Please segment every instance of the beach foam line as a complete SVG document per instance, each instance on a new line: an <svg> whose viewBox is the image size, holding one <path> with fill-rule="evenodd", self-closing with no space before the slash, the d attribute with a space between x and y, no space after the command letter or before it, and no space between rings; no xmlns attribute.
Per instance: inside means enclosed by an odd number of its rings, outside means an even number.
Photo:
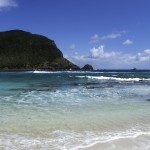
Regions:
<svg viewBox="0 0 150 150"><path fill-rule="evenodd" d="M150 81L150 78L147 79L143 78L121 78L117 77L119 78L115 77L111 77L101 76L77 76L75 77L82 78L94 79L101 80L111 80L124 81L130 82L131 81Z"/></svg>
<svg viewBox="0 0 150 150"><path fill-rule="evenodd" d="M99 133L88 131L81 133L73 131L63 131L57 130L50 133L48 133L46 137L29 136L10 134L0 134L0 142L1 148L15 150L19 148L31 149L35 149L38 147L42 149L49 149L53 150L57 149L66 150L75 150L92 147L93 146L97 144L109 143L109 142L117 140L126 139L133 139L144 135L149 136L150 134L150 132L145 132L138 130L130 130L122 132L110 132Z"/></svg>
<svg viewBox="0 0 150 150"><path fill-rule="evenodd" d="M105 139L101 139L103 138L101 137L94 138L90 140L85 141L86 145L83 145L72 148L71 150L77 150L82 149L89 148L97 144L102 144L118 140L125 139L134 139L138 137L144 135L148 135L146 136L150 135L150 132L141 132L143 131L133 132L133 133L129 131L126 132L114 133L114 135L110 136L112 135L105 136L107 137L103 137Z"/></svg>

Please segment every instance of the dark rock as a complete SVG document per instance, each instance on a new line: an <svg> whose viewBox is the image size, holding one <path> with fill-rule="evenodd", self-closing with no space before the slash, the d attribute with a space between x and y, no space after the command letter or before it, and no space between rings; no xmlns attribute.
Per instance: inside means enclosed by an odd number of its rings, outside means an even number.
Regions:
<svg viewBox="0 0 150 150"><path fill-rule="evenodd" d="M136 71L138 69L134 68L130 70Z"/></svg>
<svg viewBox="0 0 150 150"><path fill-rule="evenodd" d="M146 101L150 102L150 99L146 99Z"/></svg>
<svg viewBox="0 0 150 150"><path fill-rule="evenodd" d="M87 64L81 69L84 70L93 70L93 67L91 65Z"/></svg>
<svg viewBox="0 0 150 150"><path fill-rule="evenodd" d="M4 70L11 69L48 69L52 70L61 69L71 69L75 70L80 68L67 60L68 59L63 58L63 54L62 53L57 47L54 41L44 36L40 35L32 34L32 33L20 30L12 30L10 31L0 32L0 69L6 69Z"/></svg>
<svg viewBox="0 0 150 150"><path fill-rule="evenodd" d="M140 79L139 82L143 81L144 80Z"/></svg>

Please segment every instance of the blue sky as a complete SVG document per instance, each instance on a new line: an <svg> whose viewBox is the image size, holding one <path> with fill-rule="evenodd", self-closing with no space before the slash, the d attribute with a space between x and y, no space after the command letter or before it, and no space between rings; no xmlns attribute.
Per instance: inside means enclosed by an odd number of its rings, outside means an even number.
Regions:
<svg viewBox="0 0 150 150"><path fill-rule="evenodd" d="M93 65L95 69L129 69L133 68L144 69L150 69L150 10L149 12L150 4L150 0L0 0L0 31L15 29L20 29L47 36L49 38L54 40L63 53L65 57L78 65L82 67L84 64L89 63Z"/></svg>

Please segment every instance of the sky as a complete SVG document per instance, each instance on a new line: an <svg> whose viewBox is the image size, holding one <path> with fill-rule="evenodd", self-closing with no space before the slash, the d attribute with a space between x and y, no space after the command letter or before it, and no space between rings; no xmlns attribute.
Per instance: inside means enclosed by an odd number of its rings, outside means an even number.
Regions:
<svg viewBox="0 0 150 150"><path fill-rule="evenodd" d="M150 69L150 10L149 12L150 4L150 0L0 0L0 31L19 29L46 36L50 39L54 40L58 47L63 53L66 58L81 67L88 63L93 65L94 69L130 69L134 68L141 69Z"/></svg>

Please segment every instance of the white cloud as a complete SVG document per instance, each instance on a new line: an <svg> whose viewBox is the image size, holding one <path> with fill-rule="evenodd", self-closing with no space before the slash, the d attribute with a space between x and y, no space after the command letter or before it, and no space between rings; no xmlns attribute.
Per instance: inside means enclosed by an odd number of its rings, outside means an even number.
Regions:
<svg viewBox="0 0 150 150"><path fill-rule="evenodd" d="M14 0L0 0L0 10L7 8L13 7L17 7L18 5L16 1Z"/></svg>
<svg viewBox="0 0 150 150"><path fill-rule="evenodd" d="M105 52L104 50L104 46L102 45L97 48L92 48L90 51L90 53L89 57L92 58L101 58L105 59L112 58L116 57L119 53L113 52Z"/></svg>
<svg viewBox="0 0 150 150"><path fill-rule="evenodd" d="M70 51L71 50L75 49L75 44L71 44L69 47Z"/></svg>
<svg viewBox="0 0 150 150"><path fill-rule="evenodd" d="M132 45L133 43L133 41L132 41L128 39L121 44L126 45Z"/></svg>
<svg viewBox="0 0 150 150"><path fill-rule="evenodd" d="M112 60L124 62L137 62L150 61L150 49L147 49L140 53L132 54L129 53L129 54L116 51L111 51L109 52L104 50L104 46L102 45L96 48L92 48L90 51L90 53L88 57L90 58L99 59Z"/></svg>
<svg viewBox="0 0 150 150"><path fill-rule="evenodd" d="M119 33L113 33L111 34L105 35L101 37L101 40L111 39L115 39L121 37L121 34Z"/></svg>
<svg viewBox="0 0 150 150"><path fill-rule="evenodd" d="M144 53L150 55L150 49L146 49L145 51L144 49Z"/></svg>
<svg viewBox="0 0 150 150"><path fill-rule="evenodd" d="M107 68L117 69L120 68L134 68L138 66L144 68L150 68L149 64L150 60L150 49L143 50L142 52L133 54L131 53L125 53L118 51L107 51L105 50L103 45L100 46L95 48L95 47L91 49L87 55L82 55L79 53L75 53L73 56L69 57L68 58L75 63L81 66L87 63L93 64L94 68L101 68L101 66L106 69Z"/></svg>
<svg viewBox="0 0 150 150"><path fill-rule="evenodd" d="M138 53L136 56L136 59L134 60L142 62L146 61L150 61L150 49L148 49L144 50L142 53Z"/></svg>
<svg viewBox="0 0 150 150"><path fill-rule="evenodd" d="M96 43L100 41L100 38L98 34L94 34L90 39L91 44L92 43Z"/></svg>
<svg viewBox="0 0 150 150"><path fill-rule="evenodd" d="M119 32L121 33L113 33L101 36L97 35L99 34L94 34L90 39L90 43L96 43L102 41L100 40L114 39L118 38L122 36L123 33L124 35L124 32Z"/></svg>
<svg viewBox="0 0 150 150"><path fill-rule="evenodd" d="M95 47L90 50L90 54L91 58L96 58L100 57L104 55L104 46L102 45L97 48L95 48Z"/></svg>

